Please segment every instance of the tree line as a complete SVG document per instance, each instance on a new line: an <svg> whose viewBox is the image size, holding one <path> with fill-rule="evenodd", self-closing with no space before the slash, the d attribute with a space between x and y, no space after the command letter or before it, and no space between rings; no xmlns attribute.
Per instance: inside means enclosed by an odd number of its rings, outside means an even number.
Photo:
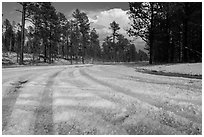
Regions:
<svg viewBox="0 0 204 137"><path fill-rule="evenodd" d="M22 2L18 3L22 6L22 10L17 11L22 13L22 23L17 23L13 22L12 25L7 18L3 23L2 39L3 51L17 52L17 60L19 64L23 64L24 53L29 53L33 55L33 63L38 62L42 57L45 63L53 63L56 58L62 58L70 61L71 65L74 60L77 64L80 60L80 62L85 63L85 59L95 61L95 60L106 61L125 61L148 60L146 53L140 50L137 54L134 44L131 44L129 40L122 35L117 32L120 28L118 24L114 21L110 23L110 27L113 31L113 35L105 38L103 43L100 47L99 35L95 28L91 29L89 20L87 14L77 9L72 13L72 19L67 19L63 13L57 12L50 2ZM26 21L32 24L25 29L25 23Z"/></svg>
<svg viewBox="0 0 204 137"><path fill-rule="evenodd" d="M99 40L99 35L94 27L91 29L89 20L87 14L77 9L72 14L72 19L67 19L63 13L57 12L54 6L49 2L19 2L23 9L17 11L22 13L22 19L21 23L12 22L12 25L7 18L3 23L2 32L2 48L3 52L6 51L17 52L17 60L19 64L23 64L24 53L28 53L33 55L33 63L38 62L42 58L44 62L53 63L56 58L62 58L68 60L71 64L80 62L84 63L91 60L92 62L97 61L126 62L144 60L149 60L149 64L156 63L189 62L198 62L202 61L202 3L196 2L130 2L129 5L130 9L128 13L131 23L131 28L127 32L130 36L142 38L146 43L146 48L149 52L149 57L141 49L137 52L134 44L127 38L123 35L119 33L120 27L118 23L114 21L110 23L109 29L111 29L112 33L104 39L102 43ZM25 23L26 21L33 24L25 29Z"/></svg>
<svg viewBox="0 0 204 137"><path fill-rule="evenodd" d="M198 62L202 61L202 2L132 2L128 4L130 8L129 15L132 22L131 28L127 32L132 36L141 37L146 43L146 49L149 50L149 56L150 54L149 62L150 64L155 63L161 62L165 63L178 62Z"/></svg>
<svg viewBox="0 0 204 137"><path fill-rule="evenodd" d="M12 26L6 18L3 24L3 33L2 37L3 41L3 51L10 51L17 52L17 55L20 57L19 64L23 64L23 53L32 53L34 61L35 57L44 59L44 62L53 63L54 60L59 57L72 61L74 58L77 62L81 56L83 62L84 64L85 49L90 50L90 47L85 47L88 42L96 44L96 43L88 40L93 40L93 34L98 35L94 29L90 31L90 26L87 15L83 12L81 12L77 9L73 13L73 20L67 20L64 14L56 11L50 2L22 2L21 4L23 8L20 12L22 13L22 23ZM25 28L25 21L28 21L33 24L26 29Z"/></svg>

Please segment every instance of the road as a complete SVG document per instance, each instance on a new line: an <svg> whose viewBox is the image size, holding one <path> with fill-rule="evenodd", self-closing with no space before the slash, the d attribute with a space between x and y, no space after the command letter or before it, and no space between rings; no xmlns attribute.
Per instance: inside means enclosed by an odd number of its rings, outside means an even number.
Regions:
<svg viewBox="0 0 204 137"><path fill-rule="evenodd" d="M134 68L120 65L70 65L68 66L50 66L32 67L8 68L2 69L2 134L24 134L51 135L72 134L70 135L93 134L103 135L112 134L120 135L135 134L186 134L202 134L202 79L195 79L154 75L136 72Z"/></svg>

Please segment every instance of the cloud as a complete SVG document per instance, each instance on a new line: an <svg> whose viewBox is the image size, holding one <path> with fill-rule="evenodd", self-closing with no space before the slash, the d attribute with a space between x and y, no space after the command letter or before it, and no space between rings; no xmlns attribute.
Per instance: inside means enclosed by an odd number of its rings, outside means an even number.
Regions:
<svg viewBox="0 0 204 137"><path fill-rule="evenodd" d="M128 27L130 21L126 13L128 12L121 9L117 8L114 9L107 10L101 11L91 11L87 13L88 16L91 23L91 27L96 28L97 31L100 35L100 33L109 35L111 34L111 30L109 29L110 25L111 22L116 21L119 25L121 29L118 31L121 33L125 35L126 35L126 31L125 31ZM101 35L100 38L104 38L107 36Z"/></svg>
<svg viewBox="0 0 204 137"><path fill-rule="evenodd" d="M119 8L115 8L113 9L97 11L90 11L86 12L88 17L89 17L89 21L91 22L90 26L92 27L90 28L95 28L99 35L99 39L101 43L102 43L106 36L111 35L112 32L110 28L110 23L114 21L115 21L119 24L120 28L119 33L124 35L127 38L133 41L133 42L136 46L137 51L138 50L140 49L144 50L145 43L144 42L144 41L139 38L137 38L129 37L126 30L129 28L130 28L130 22L131 22L127 14L127 11L125 11Z"/></svg>

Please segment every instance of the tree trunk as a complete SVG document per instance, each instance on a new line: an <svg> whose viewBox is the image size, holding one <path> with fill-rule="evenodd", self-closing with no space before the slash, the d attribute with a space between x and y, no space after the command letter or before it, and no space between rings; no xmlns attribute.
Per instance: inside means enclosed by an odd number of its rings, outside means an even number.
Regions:
<svg viewBox="0 0 204 137"><path fill-rule="evenodd" d="M183 36L182 32L183 34L182 29L180 25L179 30L180 34L179 32L180 36L179 34L179 62L183 62L183 45L182 38L183 40Z"/></svg>
<svg viewBox="0 0 204 137"><path fill-rule="evenodd" d="M62 58L64 59L65 54L64 51L64 45L62 45Z"/></svg>
<svg viewBox="0 0 204 137"><path fill-rule="evenodd" d="M149 64L152 64L153 62L153 22L154 24L153 19L154 15L153 14L153 5L154 4L150 3L151 9L151 18L150 23L151 21L150 31L150 35L149 33L150 37L149 35L150 39L149 46L150 50L149 48L150 52L150 55Z"/></svg>
<svg viewBox="0 0 204 137"><path fill-rule="evenodd" d="M46 41L45 43L43 39L44 47L44 63L46 63L47 53L47 46Z"/></svg>
<svg viewBox="0 0 204 137"><path fill-rule="evenodd" d="M32 52L33 56L32 60L32 64L34 64L35 55L34 50L34 43L32 41L31 45L32 43L33 51Z"/></svg>
<svg viewBox="0 0 204 137"><path fill-rule="evenodd" d="M10 44L9 51L11 54L12 50L12 37L10 37L10 39L9 46Z"/></svg>
<svg viewBox="0 0 204 137"><path fill-rule="evenodd" d="M51 35L51 30L52 30L50 26L49 40L49 51L48 49L49 53L49 64L51 64L52 60L52 48L51 43L52 45L51 40L52 36Z"/></svg>
<svg viewBox="0 0 204 137"><path fill-rule="evenodd" d="M49 47L49 63L50 65L52 61L51 60L52 57L50 56L52 55L51 50L51 42L50 40Z"/></svg>
<svg viewBox="0 0 204 137"><path fill-rule="evenodd" d="M184 30L183 37L183 60L184 62L188 62L189 59L188 54L189 56L188 51L188 41L187 43L188 37L188 3L185 3L184 6L185 15L183 25L183 32Z"/></svg>
<svg viewBox="0 0 204 137"><path fill-rule="evenodd" d="M23 54L24 40L24 33L25 21L25 17L26 5L24 2L23 4L22 7L23 5L22 18L22 28L21 33L22 33L21 37L21 41L20 54L20 59L19 64L22 65L23 63Z"/></svg>
<svg viewBox="0 0 204 137"><path fill-rule="evenodd" d="M184 32L183 36L184 34L183 41L183 61L186 62L188 61L188 54L187 51L188 53L187 46L188 48L187 41L187 28L188 30L187 26L187 22L185 19L184 24Z"/></svg>
<svg viewBox="0 0 204 137"><path fill-rule="evenodd" d="M18 45L17 46L18 48L16 49L17 57L17 63L19 63L19 47L19 43L17 43Z"/></svg>
<svg viewBox="0 0 204 137"><path fill-rule="evenodd" d="M7 51L8 51L7 48L7 40L6 33L4 35L4 50ZM7 31L7 24L6 27L5 32L8 32Z"/></svg>
<svg viewBox="0 0 204 137"><path fill-rule="evenodd" d="M168 51L167 58L167 62L171 62L172 56L171 52L172 53L171 51L174 49L172 49L172 45L170 43L170 30L169 17L169 3L167 3L167 13L166 18L167 16L166 20L166 24L167 36L167 47Z"/></svg>
<svg viewBox="0 0 204 137"><path fill-rule="evenodd" d="M113 41L114 53L114 60L116 63L116 52L115 39L115 31L113 34Z"/></svg>
<svg viewBox="0 0 204 137"><path fill-rule="evenodd" d="M72 42L70 45L71 50L70 48L70 60L71 66L73 64L72 53L73 51L72 46Z"/></svg>
<svg viewBox="0 0 204 137"><path fill-rule="evenodd" d="M68 35L68 31L66 34L67 43L65 44L67 44L66 49L66 58L68 61L69 57L69 48Z"/></svg>
<svg viewBox="0 0 204 137"><path fill-rule="evenodd" d="M85 61L85 35L83 33L83 39L82 52L82 63L85 64L84 59Z"/></svg>
<svg viewBox="0 0 204 137"><path fill-rule="evenodd" d="M95 46L93 47L94 53L92 63L93 65L96 58L96 47Z"/></svg>

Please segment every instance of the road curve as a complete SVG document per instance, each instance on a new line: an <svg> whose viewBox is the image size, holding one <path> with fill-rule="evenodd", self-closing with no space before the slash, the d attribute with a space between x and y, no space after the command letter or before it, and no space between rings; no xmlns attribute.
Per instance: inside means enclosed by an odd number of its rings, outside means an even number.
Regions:
<svg viewBox="0 0 204 137"><path fill-rule="evenodd" d="M137 134L141 135L146 134L154 135L174 134L178 135L183 134L202 134L202 80L198 79L183 78L154 75L136 72L134 68L118 65L70 65L68 66L50 66L32 67L12 68L2 69L2 133L5 135L23 135L59 135L63 134L78 135L86 134L109 135L126 135Z"/></svg>

